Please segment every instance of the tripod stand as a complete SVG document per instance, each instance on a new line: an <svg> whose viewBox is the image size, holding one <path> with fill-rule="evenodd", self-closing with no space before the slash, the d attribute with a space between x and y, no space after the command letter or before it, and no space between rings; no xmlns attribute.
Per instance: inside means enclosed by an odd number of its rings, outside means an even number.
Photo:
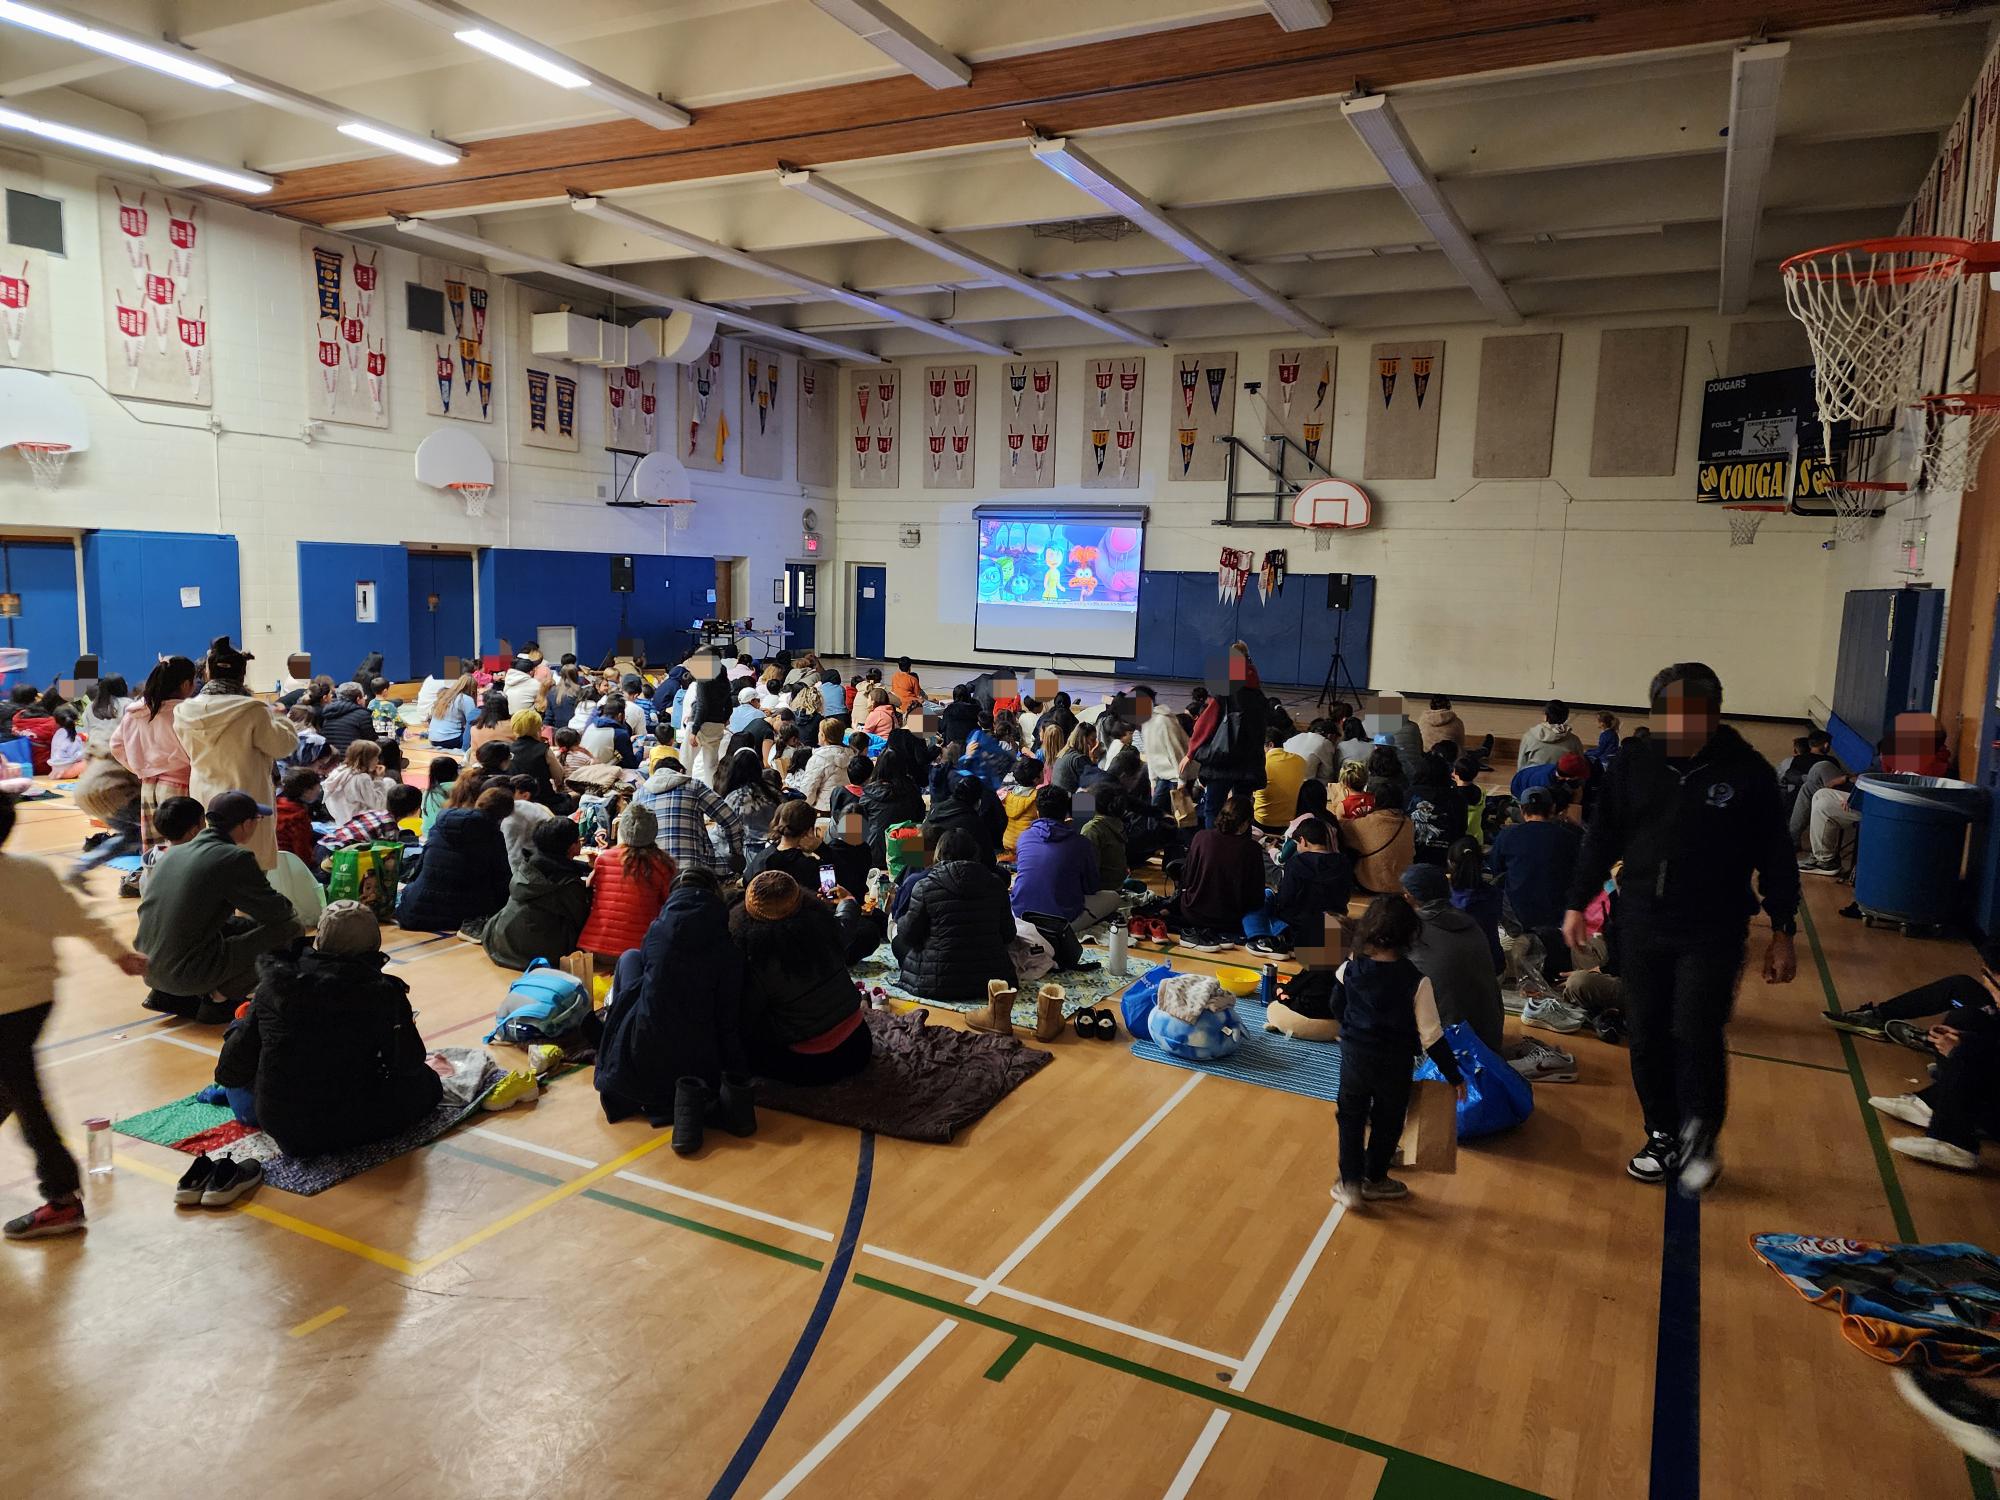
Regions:
<svg viewBox="0 0 2000 1500"><path fill-rule="evenodd" d="M1347 610L1343 609L1337 612L1334 647L1317 705L1323 708L1331 697L1338 691L1347 700L1359 706L1363 693L1353 678L1344 657L1342 647Z"/></svg>

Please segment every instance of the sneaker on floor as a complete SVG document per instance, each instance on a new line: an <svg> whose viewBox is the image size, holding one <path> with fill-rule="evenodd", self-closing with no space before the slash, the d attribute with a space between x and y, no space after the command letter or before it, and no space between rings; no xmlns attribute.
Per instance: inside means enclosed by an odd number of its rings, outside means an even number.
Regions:
<svg viewBox="0 0 2000 1500"><path fill-rule="evenodd" d="M1281 958L1289 956L1290 946L1282 937L1272 936L1259 936L1250 939L1245 945L1250 952L1260 956Z"/></svg>
<svg viewBox="0 0 2000 1500"><path fill-rule="evenodd" d="M1521 1017L1524 1024L1564 1034L1580 1032L1587 1025L1587 1018L1581 1009L1558 998L1533 998L1526 1002Z"/></svg>
<svg viewBox="0 0 2000 1500"><path fill-rule="evenodd" d="M187 1206L199 1205L204 1192L213 1180L217 1168L225 1159L204 1154L196 1157L176 1184L172 1200L178 1205Z"/></svg>
<svg viewBox="0 0 2000 1500"><path fill-rule="evenodd" d="M1664 1182L1678 1164L1678 1147L1673 1137L1664 1133L1652 1133L1643 1147L1628 1162L1628 1173L1639 1181L1655 1184Z"/></svg>
<svg viewBox="0 0 2000 1500"><path fill-rule="evenodd" d="M229 1206L259 1187L265 1178L262 1162L252 1159L238 1161L218 1157L213 1173L200 1195L201 1206L211 1208Z"/></svg>
<svg viewBox="0 0 2000 1500"><path fill-rule="evenodd" d="M1362 1185L1342 1180L1332 1188L1331 1193L1333 1200L1345 1209L1353 1210L1359 1207L1363 1197Z"/></svg>
<svg viewBox="0 0 2000 1500"><path fill-rule="evenodd" d="M1958 1376L1920 1366L1892 1370L1892 1379L1905 1400L1966 1455L1988 1467L2000 1466L2000 1403L1986 1389Z"/></svg>
<svg viewBox="0 0 2000 1500"><path fill-rule="evenodd" d="M1364 1181L1361 1188L1361 1195L1364 1201L1394 1201L1406 1198L1411 1194L1407 1185L1399 1180L1386 1176L1378 1181Z"/></svg>
<svg viewBox="0 0 2000 1500"><path fill-rule="evenodd" d="M1809 858L1803 858L1798 863L1799 873L1830 877L1838 877L1841 873L1841 867L1835 862L1824 862Z"/></svg>
<svg viewBox="0 0 2000 1500"><path fill-rule="evenodd" d="M483 943L483 935L487 919L481 918L468 921L458 928L456 936L462 940L474 943Z"/></svg>
<svg viewBox="0 0 2000 1500"><path fill-rule="evenodd" d="M87 1228L84 1208L80 1198L65 1204L43 1203L34 1210L6 1222L1 1232L10 1240L26 1240L53 1237L84 1232Z"/></svg>
<svg viewBox="0 0 2000 1500"><path fill-rule="evenodd" d="M525 1099L537 1097L540 1091L540 1084L531 1072L515 1070L504 1074L487 1093L483 1101L483 1108L488 1111L502 1111Z"/></svg>
<svg viewBox="0 0 2000 1500"><path fill-rule="evenodd" d="M1622 1010L1617 1008L1606 1008L1591 1018L1591 1027L1600 1040L1609 1044L1617 1044L1625 1038L1627 1031Z"/></svg>
<svg viewBox="0 0 2000 1500"><path fill-rule="evenodd" d="M1927 1028L1905 1020L1898 1019L1885 1022L1881 1036L1888 1042L1935 1059L1939 1055L1936 1047L1929 1038Z"/></svg>
<svg viewBox="0 0 2000 1500"><path fill-rule="evenodd" d="M1196 952L1219 952L1226 945L1217 934L1199 928L1187 928L1182 931L1179 940L1180 946Z"/></svg>
<svg viewBox="0 0 2000 1500"><path fill-rule="evenodd" d="M1891 1151L1935 1165L1966 1172L1978 1171L1980 1163L1977 1153L1929 1136L1915 1136L1892 1139L1888 1143Z"/></svg>
<svg viewBox="0 0 2000 1500"><path fill-rule="evenodd" d="M140 872L135 870L126 873L119 882L118 895L122 898L137 899L141 896L140 883Z"/></svg>
<svg viewBox="0 0 2000 1500"><path fill-rule="evenodd" d="M1676 1184L1682 1195L1699 1198L1711 1187L1720 1175L1722 1165L1717 1148L1716 1134L1699 1121L1690 1119L1683 1127L1678 1152L1679 1169Z"/></svg>
<svg viewBox="0 0 2000 1500"><path fill-rule="evenodd" d="M1873 1096L1868 1099L1868 1105L1883 1114L1921 1129L1927 1129L1931 1123L1933 1114L1932 1107L1917 1094L1903 1094L1895 1096Z"/></svg>
<svg viewBox="0 0 2000 1500"><path fill-rule="evenodd" d="M1575 1082L1578 1076L1575 1058L1567 1052L1529 1040L1524 1040L1524 1049L1521 1055L1508 1059L1509 1065L1522 1077L1531 1083L1544 1082Z"/></svg>
<svg viewBox="0 0 2000 1500"><path fill-rule="evenodd" d="M1864 1006L1848 1011L1829 1009L1822 1012L1823 1018L1834 1029L1879 1040L1884 1038L1885 1024L1875 1006Z"/></svg>

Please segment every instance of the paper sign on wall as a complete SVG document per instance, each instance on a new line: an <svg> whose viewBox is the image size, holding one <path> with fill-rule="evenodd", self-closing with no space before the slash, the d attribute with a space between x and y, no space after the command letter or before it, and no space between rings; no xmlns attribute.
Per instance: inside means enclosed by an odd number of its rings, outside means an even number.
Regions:
<svg viewBox="0 0 2000 1500"><path fill-rule="evenodd" d="M877 597L877 589L873 586L864 586L862 590L862 597L869 599L873 599Z"/></svg>
<svg viewBox="0 0 2000 1500"><path fill-rule="evenodd" d="M358 623L375 623L377 618L376 587L374 581L357 581L355 587L355 618Z"/></svg>
<svg viewBox="0 0 2000 1500"><path fill-rule="evenodd" d="M180 603L182 608L198 608L201 603L201 593L199 587L182 587L179 591Z"/></svg>

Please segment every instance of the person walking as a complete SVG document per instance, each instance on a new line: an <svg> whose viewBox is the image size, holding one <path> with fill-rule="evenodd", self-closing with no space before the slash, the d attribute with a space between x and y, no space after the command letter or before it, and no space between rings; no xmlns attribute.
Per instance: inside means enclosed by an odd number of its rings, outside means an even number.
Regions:
<svg viewBox="0 0 2000 1500"><path fill-rule="evenodd" d="M1772 929L1761 967L1766 983L1788 984L1797 973L1794 933L1801 886L1774 770L1735 730L1720 723L1723 688L1713 668L1696 661L1663 668L1648 689L1652 715L1665 729L1623 749L1610 770L1578 855L1562 926L1564 940L1574 948L1589 937L1584 913L1616 861L1624 861L1619 883L1620 971L1625 984L1633 1079L1648 1137L1627 1165L1632 1177L1653 1184L1674 1175L1682 1192L1699 1196L1721 1172L1718 1142L1726 1107L1726 1030L1745 959L1749 921L1761 904Z"/></svg>
<svg viewBox="0 0 2000 1500"><path fill-rule="evenodd" d="M1197 775L1202 786L1201 819L1203 827L1213 827L1218 813L1236 792L1250 794L1266 786L1265 745L1269 706L1246 643L1237 640L1229 649L1227 692L1210 696L1201 708L1189 737L1189 748L1181 768L1183 779Z"/></svg>

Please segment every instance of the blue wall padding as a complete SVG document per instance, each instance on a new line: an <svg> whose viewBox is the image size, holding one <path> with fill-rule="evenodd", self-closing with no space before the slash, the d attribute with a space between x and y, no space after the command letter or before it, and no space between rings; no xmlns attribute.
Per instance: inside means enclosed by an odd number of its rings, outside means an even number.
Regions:
<svg viewBox="0 0 2000 1500"><path fill-rule="evenodd" d="M1353 687L1368 687L1376 579L1370 575L1353 575L1352 606L1341 612L1325 607L1327 585L1323 575L1295 575L1285 580L1277 596L1263 602L1254 575L1237 601L1219 602L1214 572L1143 572L1136 657L1117 663L1119 675L1154 675L1204 679L1231 642L1243 639L1265 685L1317 686L1325 680L1341 615L1347 618L1340 645Z"/></svg>
<svg viewBox="0 0 2000 1500"><path fill-rule="evenodd" d="M23 648L30 652L25 677L39 686L71 674L79 647L75 549L67 542L0 542L0 584L20 598L20 616L0 620L0 645ZM9 687L21 679L9 677Z"/></svg>
<svg viewBox="0 0 2000 1500"><path fill-rule="evenodd" d="M251 672L253 686L268 673L274 680L282 674L282 658L292 643L242 642L239 551L235 536L107 529L85 533L82 542L87 634L103 673L123 675L135 691L161 654L181 654L199 660L212 639L223 634L258 654ZM198 604L183 605L182 590L197 589Z"/></svg>
<svg viewBox="0 0 2000 1500"><path fill-rule="evenodd" d="M314 673L331 676L337 683L347 681L370 652L382 652L385 675L395 681L410 678L409 556L401 545L299 542L298 553L301 649L312 655ZM375 584L376 618L371 624L356 620L356 584L364 580ZM257 664L252 681L282 676L282 661ZM277 655L292 650L288 642Z"/></svg>
<svg viewBox="0 0 2000 1500"><path fill-rule="evenodd" d="M416 679L440 672L445 656L455 656L468 663L478 655L474 614L474 567L469 553L438 553L413 549L408 551L409 676ZM432 611L428 601L433 593L438 597L438 607Z"/></svg>
<svg viewBox="0 0 2000 1500"><path fill-rule="evenodd" d="M645 640L651 661L675 661L686 648L692 622L713 612L706 595L716 582L713 558L634 554L635 590L630 595L610 592L611 554L491 549L480 555L481 650L494 651L502 638L517 650L547 624L575 628L579 660L594 666L626 636Z"/></svg>

